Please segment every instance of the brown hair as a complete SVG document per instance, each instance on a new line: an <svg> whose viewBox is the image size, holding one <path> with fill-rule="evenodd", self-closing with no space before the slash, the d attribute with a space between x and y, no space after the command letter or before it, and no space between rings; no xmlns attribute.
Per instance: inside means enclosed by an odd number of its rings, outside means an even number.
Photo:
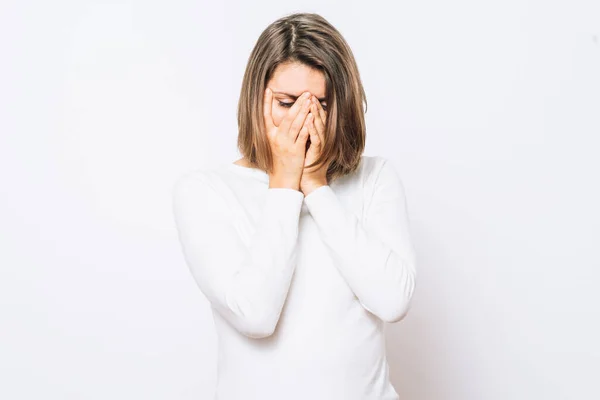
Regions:
<svg viewBox="0 0 600 400"><path fill-rule="evenodd" d="M263 97L266 86L278 65L290 62L298 62L321 71L324 75L326 86L327 117L325 124L324 141L320 158L309 167L330 161L327 177L328 181L355 171L359 165L365 145L366 136L365 117L367 102L357 66L351 49L340 33L325 18L315 13L293 13L280 18L269 25L260 35L249 57L242 84L237 113L238 127L238 150L253 166L267 171L271 170L272 156L265 130L263 111ZM366 108L363 112L363 101Z"/></svg>

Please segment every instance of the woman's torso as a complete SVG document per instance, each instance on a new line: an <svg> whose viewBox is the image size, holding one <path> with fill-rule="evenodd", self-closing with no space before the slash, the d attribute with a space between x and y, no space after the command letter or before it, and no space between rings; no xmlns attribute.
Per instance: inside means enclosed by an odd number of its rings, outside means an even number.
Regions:
<svg viewBox="0 0 600 400"><path fill-rule="evenodd" d="M218 380L216 394L218 400L256 399L367 400L391 400L399 398L389 381L388 366L385 354L384 327L383 322L363 307L336 268L335 257L320 239L318 228L303 202L299 220L296 267L280 319L273 335L260 339L246 337L234 329L213 309L213 314L218 336ZM230 163L200 172L221 195L232 212L238 232L246 243L250 243L255 223L259 219L270 178L264 171ZM362 220L366 196L371 193L374 173L382 159L378 157L363 156L358 170L329 184L347 212Z"/></svg>

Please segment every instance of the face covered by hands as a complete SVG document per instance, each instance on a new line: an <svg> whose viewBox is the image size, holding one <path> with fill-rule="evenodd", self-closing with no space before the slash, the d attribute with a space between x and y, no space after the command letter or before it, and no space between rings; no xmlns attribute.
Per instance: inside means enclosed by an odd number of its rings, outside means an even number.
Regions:
<svg viewBox="0 0 600 400"><path fill-rule="evenodd" d="M308 128L310 144L308 146L305 158L305 167L302 176L300 185L300 189L306 197L317 188L328 184L326 176L329 164L325 163L320 166L315 166L311 168L306 168L312 163L317 160L321 153L325 130L326 112L315 96L311 95L310 99L311 103L309 112L304 123L304 125Z"/></svg>
<svg viewBox="0 0 600 400"><path fill-rule="evenodd" d="M272 116L274 125L279 126L290 111L294 103L299 100L302 93L307 92L311 94L310 100L311 104L309 113L302 123L302 128L306 127L309 132L304 163L305 167L309 165L317 159L321 153L324 139L327 104L321 104L325 99L326 90L325 77L322 71L298 62L291 62L278 65L267 85L272 91ZM329 165L323 165L319 168L303 168L300 189L306 196L320 186L327 185L326 173Z"/></svg>

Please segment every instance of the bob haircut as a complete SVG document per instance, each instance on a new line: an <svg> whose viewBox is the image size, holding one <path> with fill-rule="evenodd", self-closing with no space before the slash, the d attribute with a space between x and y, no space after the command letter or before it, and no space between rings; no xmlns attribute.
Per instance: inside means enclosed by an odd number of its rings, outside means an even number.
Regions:
<svg viewBox="0 0 600 400"><path fill-rule="evenodd" d="M367 106L367 100L353 53L342 35L323 17L315 13L293 13L280 18L269 25L260 35L249 57L243 80L237 111L238 131L238 150L253 166L270 172L273 160L264 122L263 106L264 92L277 66L284 63L297 62L323 72L326 84L326 102L327 106L324 138L321 155L309 168L329 162L327 174L328 182L354 171L358 168L365 146L366 136L365 115Z"/></svg>

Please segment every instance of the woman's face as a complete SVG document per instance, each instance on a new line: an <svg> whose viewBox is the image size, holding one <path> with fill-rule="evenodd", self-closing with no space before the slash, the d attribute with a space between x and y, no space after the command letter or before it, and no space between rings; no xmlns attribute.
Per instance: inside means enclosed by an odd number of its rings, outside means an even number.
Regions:
<svg viewBox="0 0 600 400"><path fill-rule="evenodd" d="M325 79L323 73L316 69L312 68L300 63L295 62L281 64L277 66L270 81L266 85L273 93L272 111L271 111L274 124L278 126L296 100L303 92L307 91L318 98L326 112L325 91Z"/></svg>

